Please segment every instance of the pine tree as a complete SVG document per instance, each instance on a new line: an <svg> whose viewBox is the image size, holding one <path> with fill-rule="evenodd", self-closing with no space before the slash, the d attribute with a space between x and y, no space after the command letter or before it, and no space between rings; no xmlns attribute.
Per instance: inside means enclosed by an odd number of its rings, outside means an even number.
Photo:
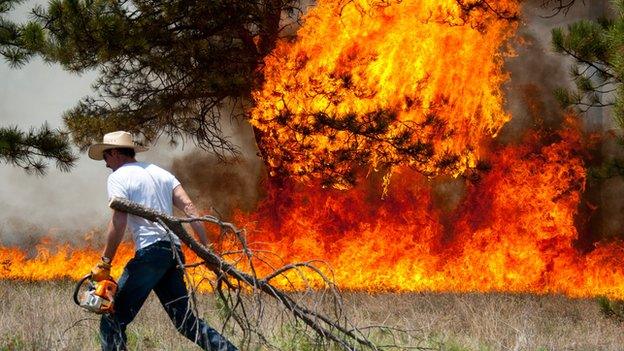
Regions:
<svg viewBox="0 0 624 351"><path fill-rule="evenodd" d="M34 53L73 72L99 71L99 77L94 84L95 94L82 100L64 115L64 120L76 144L83 149L107 132L122 129L136 133L149 142L164 134L174 140L189 136L200 147L224 156L236 148L220 129L220 121L229 117L243 116L249 106L251 92L262 84L263 58L273 50L279 38L292 31L302 13L301 7L310 2L305 0L124 0L51 0L48 4L33 9L34 20L21 26L21 47L28 53ZM457 0L461 6L491 8L485 0L476 2ZM262 138L262 131L255 130L257 138Z"/></svg>
<svg viewBox="0 0 624 351"><path fill-rule="evenodd" d="M569 25L566 29L557 28L552 31L552 44L555 52L571 57L575 62L570 71L571 76L576 87L572 89L560 88L554 91L563 108L575 108L583 113L593 108L611 108L614 120L620 129L624 128L624 72L624 0L616 0L611 2L615 11L612 19L586 20L579 21ZM624 161L612 160L595 171L594 175L601 177L609 177L619 174L624 175ZM620 142L624 144L624 139L620 138Z"/></svg>
<svg viewBox="0 0 624 351"><path fill-rule="evenodd" d="M624 43L622 36L624 27L624 18L620 15L617 19L596 21L584 20L569 25L567 29L555 28L552 32L552 44L556 52L573 58L575 62L571 69L570 74L577 88L570 90L561 88L556 91L556 95L564 107L577 106L583 113L593 108L616 106L618 100L622 100L624 91L620 89L622 81L622 75L624 67L624 55L621 51ZM624 109L616 109L615 117L621 125ZM624 11L624 1L617 1L620 11Z"/></svg>
<svg viewBox="0 0 624 351"><path fill-rule="evenodd" d="M7 19L6 15L18 5L24 1L22 0L0 0L0 53L13 68L23 66L34 53L26 47L22 38L24 35L24 28Z"/></svg>
<svg viewBox="0 0 624 351"><path fill-rule="evenodd" d="M46 123L38 129L31 128L28 132L24 132L15 127L0 127L0 162L20 167L30 173L45 174L49 161L55 161L57 168L63 171L69 171L74 165L77 158L72 152L69 140L66 134L59 131L51 129Z"/></svg>
<svg viewBox="0 0 624 351"><path fill-rule="evenodd" d="M100 75L94 84L95 94L81 100L62 117L75 143L83 149L110 131L124 129L139 135L148 142L165 135L172 141L189 138L202 148L224 157L236 151L236 146L221 130L221 122L228 117L242 116L247 111L251 92L262 84L263 58L272 51L278 39L286 32L285 23L296 23L301 14L300 7L304 0L211 0L207 1L185 0L51 0L47 5L35 7L32 13L34 20L19 25L3 19L0 23L0 47L2 55L14 66L23 65L32 55L38 55L48 62L57 63L67 70L78 73L98 70ZM457 0L462 7L495 10L488 1L469 2ZM0 8L5 12L23 0L0 0ZM255 130L257 140L263 139L263 131ZM259 142L260 152L264 154L263 143Z"/></svg>
<svg viewBox="0 0 624 351"><path fill-rule="evenodd" d="M299 14L296 0L213 0L207 1L185 0L143 0L121 1L97 0L52 0L44 7L40 6L33 9L34 20L21 26L19 40L24 53L33 53L70 71L80 73L95 70L99 70L99 77L93 86L97 93L83 99L62 117L75 143L83 149L110 131L123 129L134 133L149 142L165 134L173 141L188 137L202 148L224 157L236 151L236 147L220 129L222 117L237 117L245 111L252 89L261 83L260 67L263 57L273 49L284 27L285 17L296 18ZM21 57L13 54L14 64L19 64Z"/></svg>

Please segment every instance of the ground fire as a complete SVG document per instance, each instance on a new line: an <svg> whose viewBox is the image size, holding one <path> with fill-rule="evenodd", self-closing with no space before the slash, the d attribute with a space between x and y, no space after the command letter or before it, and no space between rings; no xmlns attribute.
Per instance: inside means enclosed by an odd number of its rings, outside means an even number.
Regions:
<svg viewBox="0 0 624 351"><path fill-rule="evenodd" d="M250 247L262 252L268 250L277 254L286 262L320 259L326 262L337 284L344 289L370 291L502 291L566 294L572 296L608 295L614 297L624 297L624 271L619 263L624 252L624 245L604 244L583 256L572 246L578 237L574 222L585 179L579 134L573 128L561 132L554 142L541 146L530 140L519 146L500 148L492 160L492 168L480 179L467 187L467 193L450 220L443 223L443 213L436 208L428 181L412 170L401 170L391 178L389 193L385 200L379 197L380 193L365 185L346 191L293 184L279 190L273 188L254 214L236 214L234 221L247 228ZM39 279L80 278L100 255L98 250L73 248L42 243L34 256L16 248L3 248L0 252L3 279ZM132 255L132 248L127 244L118 254L117 270ZM284 289L303 288L303 280L292 279L279 285ZM197 278L206 272L195 270Z"/></svg>
<svg viewBox="0 0 624 351"><path fill-rule="evenodd" d="M580 128L571 122L547 137L530 131L518 145L502 145L493 139L511 117L505 110L501 87L507 78L502 68L507 43L518 24L513 18L520 8L516 1L473 1L439 0L357 1L321 1L307 16L295 42L282 42L266 62L266 84L254 97L257 106L252 112L252 124L266 134L262 147L271 172L290 177L278 186L266 181L266 196L252 213L238 211L231 220L247 230L249 247L256 250L267 272L285 262L319 260L319 266L342 290L412 292L420 291L561 293L576 297L604 295L624 299L624 269L621 264L624 248L620 243L602 243L583 253L574 246L580 235L575 225L586 181L585 144ZM99 257L99 250L58 245L45 241L40 243L35 253L9 247L0 248L0 272L2 279L79 279ZM464 183L460 201L449 210L438 205L432 185L436 174L455 176ZM316 285L314 278L294 274L291 278L273 281L281 288L295 290ZM123 263L133 255L130 244L120 248L112 275L118 276ZM216 247L220 253L230 250L227 238ZM199 278L207 272L199 266L190 272ZM195 256L187 251L191 263Z"/></svg>

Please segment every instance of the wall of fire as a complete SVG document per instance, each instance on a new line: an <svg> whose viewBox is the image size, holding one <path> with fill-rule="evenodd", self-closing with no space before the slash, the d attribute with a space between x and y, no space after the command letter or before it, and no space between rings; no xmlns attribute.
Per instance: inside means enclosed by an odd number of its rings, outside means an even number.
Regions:
<svg viewBox="0 0 624 351"><path fill-rule="evenodd" d="M571 84L568 72L572 61L552 52L550 41L552 28L565 26L581 19L593 19L609 16L609 0L579 2L565 16L561 14L552 18L545 18L549 11L542 6L543 0L528 0L523 7L523 22L519 30L520 44L515 45L517 56L507 59L506 68L512 77L506 85L507 107L513 117L500 134L498 140L503 143L515 143L528 131L535 128L558 128L564 119L552 92L556 87ZM211 157L196 153L176 159L173 164L174 170L194 193L202 193L203 205L212 204L227 217L234 209L253 210L257 201L262 197L262 188L259 183L264 172L261 160L257 156L252 132L243 124L234 133L243 147L244 154L242 162L217 167ZM611 179L590 181L580 210L578 224L582 239L579 246L588 248L599 239L624 234L624 196L624 179L617 177ZM450 215L464 196L464 179L443 178L433 181L434 198L438 207ZM580 116L586 133L598 133L608 136L616 127L608 111L595 108ZM594 156L596 164L613 157L624 157L623 148L617 145L614 138L605 137Z"/></svg>

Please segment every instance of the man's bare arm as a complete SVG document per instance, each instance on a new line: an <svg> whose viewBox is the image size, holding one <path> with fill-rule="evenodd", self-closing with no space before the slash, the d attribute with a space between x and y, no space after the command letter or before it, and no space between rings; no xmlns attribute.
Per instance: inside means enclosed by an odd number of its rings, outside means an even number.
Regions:
<svg viewBox="0 0 624 351"><path fill-rule="evenodd" d="M104 251L103 256L111 259L111 262L114 257L118 247L123 238L127 222L127 213L113 210L113 215L109 223L107 231L107 238L106 245Z"/></svg>
<svg viewBox="0 0 624 351"><path fill-rule="evenodd" d="M199 217L199 214L195 206L186 192L182 186L178 185L173 191L173 202L174 206L184 212L187 217ZM202 222L196 221L198 222L192 222L191 226L199 239L201 244L206 247L209 245L206 232Z"/></svg>

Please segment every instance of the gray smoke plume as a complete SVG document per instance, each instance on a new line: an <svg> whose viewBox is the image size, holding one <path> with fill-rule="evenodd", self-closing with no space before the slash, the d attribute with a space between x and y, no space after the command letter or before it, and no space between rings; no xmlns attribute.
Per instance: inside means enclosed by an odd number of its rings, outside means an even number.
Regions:
<svg viewBox="0 0 624 351"><path fill-rule="evenodd" d="M235 209L250 211L254 209L260 197L260 181L264 172L263 162L259 155L251 125L245 121L234 121L227 126L233 141L240 146L240 155L224 161L220 161L214 156L202 150L195 150L174 160L171 167L173 172L181 182L188 193L193 197L196 204L200 210L207 210L212 206L220 217L230 220L232 214Z"/></svg>
<svg viewBox="0 0 624 351"><path fill-rule="evenodd" d="M544 0L531 0L523 3L523 22L519 28L518 33L512 44L517 54L506 61L505 68L510 74L510 79L505 86L507 104L506 108L514 118L501 130L500 141L505 142L516 141L523 136L527 129L538 127L556 129L562 121L562 113L553 93L557 87L572 87L572 83L568 73L573 60L553 52L551 44L551 29L558 27L563 27L582 19L596 19L604 16L608 9L609 2L605 0L596 0L589 2L578 1L565 16L563 13L551 18L546 17L551 14L551 8L541 6ZM601 127L605 122L602 110L591 110L583 119L585 127L592 130Z"/></svg>
<svg viewBox="0 0 624 351"><path fill-rule="evenodd" d="M512 77L506 85L507 107L514 119L502 130L499 140L504 143L519 141L528 129L558 130L563 116L552 91L559 87L573 88L573 84L568 73L570 67L573 63L572 59L553 53L551 46L551 30L555 27L565 27L574 22L584 19L606 18L613 14L609 0L577 1L567 15L560 14L552 18L543 18L549 14L548 9L541 8L542 0L533 0L525 3L523 9L525 21L518 33L517 56L506 61L506 68ZM594 242L606 238L621 235L624 224L624 197L620 196L624 191L624 180L620 176L604 180L589 179L577 217L577 227L580 233L579 247L591 250ZM602 146L593 154L594 166L598 166L603 161L615 158L624 159L624 150L611 135L617 129L611 116L609 109L591 109L587 112L578 116L586 133L599 133L603 136Z"/></svg>

